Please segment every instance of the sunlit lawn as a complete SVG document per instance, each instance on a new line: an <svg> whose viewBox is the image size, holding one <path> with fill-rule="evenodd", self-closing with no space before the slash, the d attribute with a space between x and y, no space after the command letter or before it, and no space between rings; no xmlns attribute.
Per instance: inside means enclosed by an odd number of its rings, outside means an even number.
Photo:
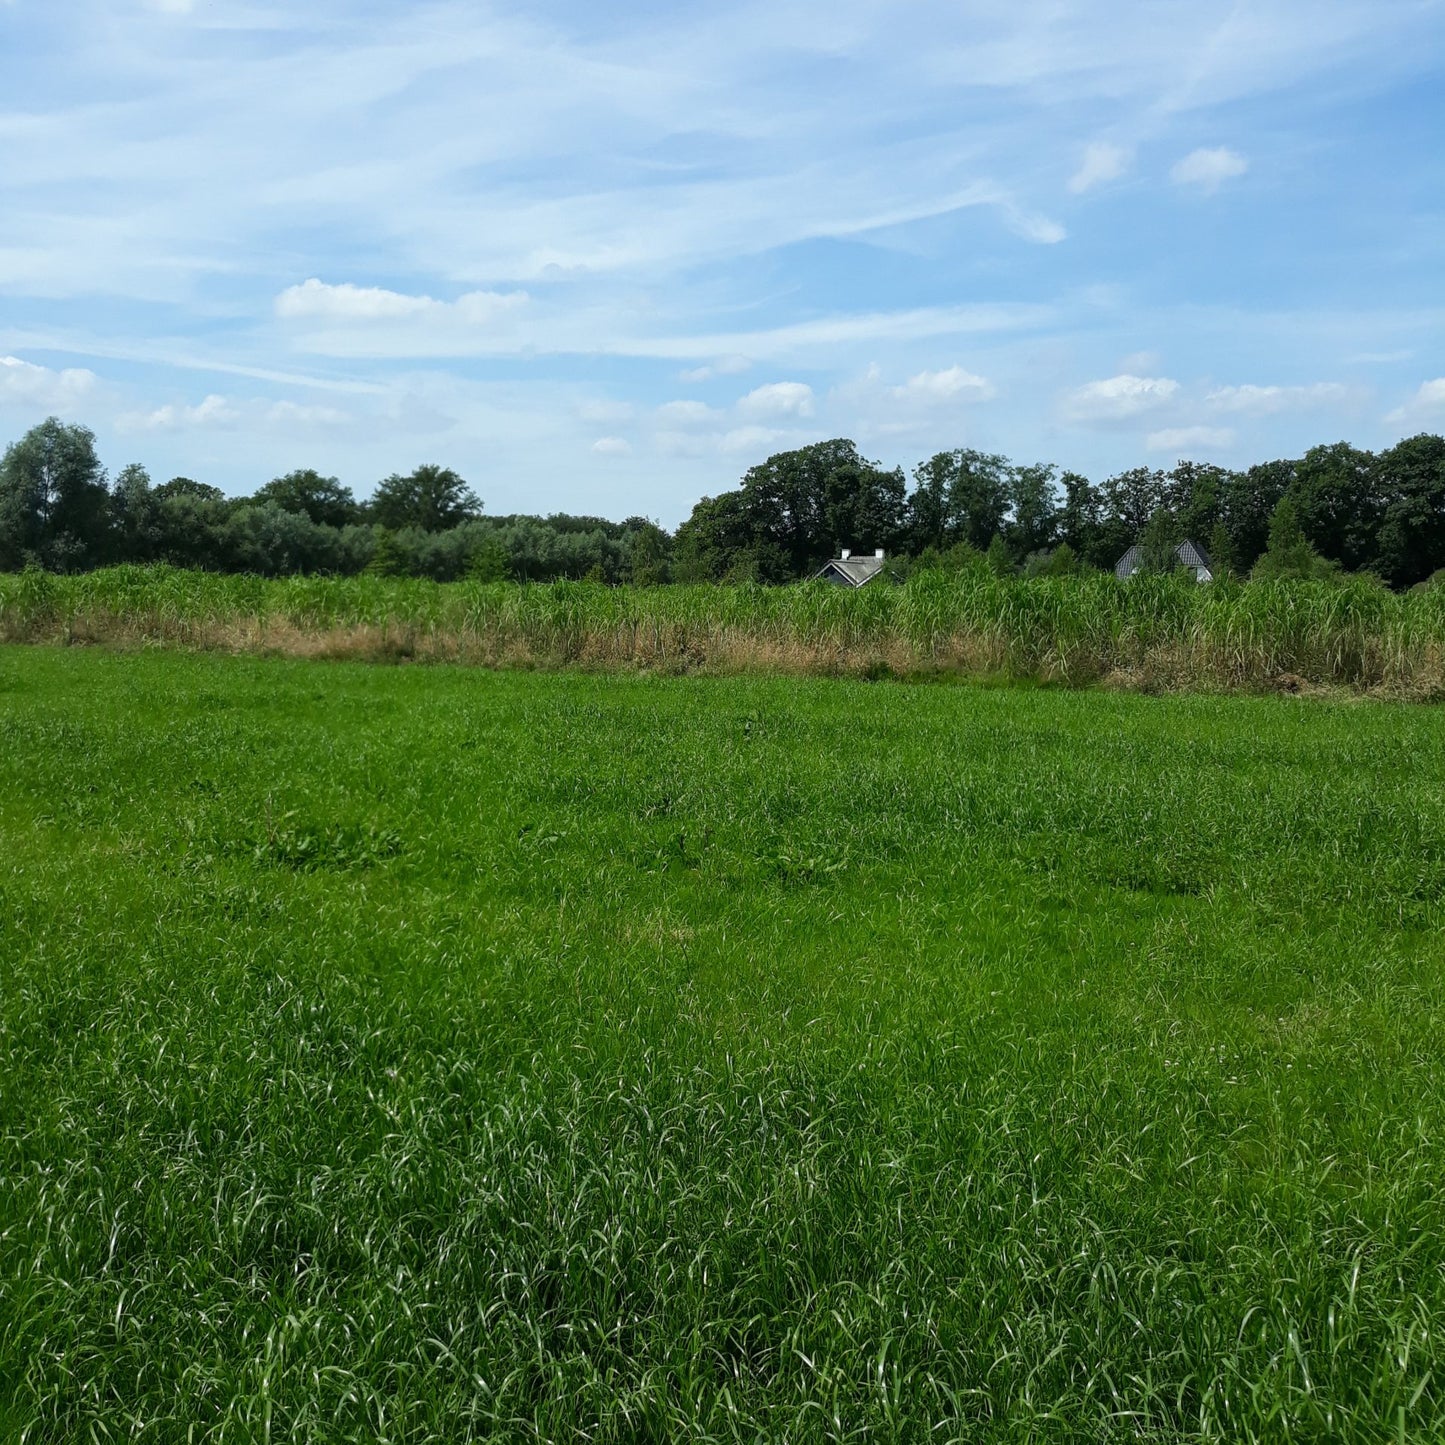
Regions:
<svg viewBox="0 0 1445 1445"><path fill-rule="evenodd" d="M1445 878L1445 715L1425 707L791 680L597 677L12 648L0 650L0 1437L37 1440L922 1440L1431 1439L1445 1434L1445 1036L1440 929Z"/></svg>

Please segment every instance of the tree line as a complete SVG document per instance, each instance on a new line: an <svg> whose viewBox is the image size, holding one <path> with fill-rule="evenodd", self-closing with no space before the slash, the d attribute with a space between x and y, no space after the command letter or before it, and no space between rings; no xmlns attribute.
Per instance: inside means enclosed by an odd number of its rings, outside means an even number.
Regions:
<svg viewBox="0 0 1445 1445"><path fill-rule="evenodd" d="M229 497L213 486L182 476L157 484L135 463L108 479L89 429L50 418L8 447L0 464L0 570L37 566L66 573L119 562L167 562L181 567L266 574L374 572L434 578L535 581L588 577L608 582L727 581L786 582L807 577L842 550L885 550L901 568L988 566L998 571L1055 574L1082 568L1109 568L1138 540L1151 567L1169 568L1175 544L1187 537L1208 551L1218 573L1292 575L1370 572L1397 589L1423 582L1445 567L1445 438L1422 433L1375 454L1340 442L1240 470L1183 461L1169 471L1139 467L1094 483L1078 473L965 448L937 453L906 474L863 458L852 441L839 438L776 454L747 471L737 489L702 499L673 535L642 516L616 522L589 516L484 516L480 499L455 471L435 464L387 477L361 502L336 479L305 468L268 481L251 496Z"/></svg>

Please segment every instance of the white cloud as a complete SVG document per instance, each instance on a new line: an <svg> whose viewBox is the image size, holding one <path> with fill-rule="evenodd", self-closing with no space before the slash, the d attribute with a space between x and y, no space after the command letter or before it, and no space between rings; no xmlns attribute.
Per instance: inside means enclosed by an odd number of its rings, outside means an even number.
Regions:
<svg viewBox="0 0 1445 1445"><path fill-rule="evenodd" d="M451 318L477 326L525 304L529 298L526 292L475 291L463 294L453 303L440 302L429 296L401 293L378 287L360 287L350 283L330 284L312 278L281 291L275 301L275 311L281 318L333 322L376 322L406 320L422 317Z"/></svg>
<svg viewBox="0 0 1445 1445"><path fill-rule="evenodd" d="M334 285L311 278L303 283L289 287L277 296L274 310L283 318L321 318L329 320L365 320L394 319L426 312L438 304L431 297L406 295L377 287L359 287L349 283Z"/></svg>
<svg viewBox="0 0 1445 1445"><path fill-rule="evenodd" d="M1291 410L1303 410L1346 403L1352 397L1351 389L1338 382L1289 386L1248 384L1222 387L1208 393L1205 398L1207 404L1219 411L1260 416L1271 415Z"/></svg>
<svg viewBox="0 0 1445 1445"><path fill-rule="evenodd" d="M1225 147L1197 149L1177 162L1170 171L1172 180L1179 185L1197 187L1206 194L1212 194L1227 180L1244 174L1248 169L1248 161L1238 153Z"/></svg>
<svg viewBox="0 0 1445 1445"><path fill-rule="evenodd" d="M1390 423L1407 423L1415 421L1424 421L1429 418L1445 414L1445 376L1422 383L1415 394L1401 406L1391 411L1384 419Z"/></svg>
<svg viewBox="0 0 1445 1445"><path fill-rule="evenodd" d="M162 13L175 14L190 14L194 7L194 0L146 0L148 8Z"/></svg>
<svg viewBox="0 0 1445 1445"><path fill-rule="evenodd" d="M1179 390L1179 383L1169 378L1146 377L1125 373L1109 378L1090 382L1073 390L1064 397L1062 410L1068 419L1078 422L1105 422L1125 420L1158 408L1170 401Z"/></svg>
<svg viewBox="0 0 1445 1445"><path fill-rule="evenodd" d="M740 414L756 417L811 417L814 409L814 393L809 385L797 382L778 382L760 386L741 398L737 404Z"/></svg>
<svg viewBox="0 0 1445 1445"><path fill-rule="evenodd" d="M684 370L679 373L679 379L686 383L701 383L717 377L739 374L748 370L752 364L750 358L740 355L733 355L719 358L709 364Z"/></svg>
<svg viewBox="0 0 1445 1445"><path fill-rule="evenodd" d="M900 401L919 401L927 403L986 401L996 395L996 389L988 379L955 365L944 370L919 372L902 385L891 389L891 394Z"/></svg>
<svg viewBox="0 0 1445 1445"><path fill-rule="evenodd" d="M222 428L235 425L240 419L241 413L223 396L211 393L195 406L164 405L148 413L128 413L117 419L121 430L147 430L168 431L203 428Z"/></svg>
<svg viewBox="0 0 1445 1445"><path fill-rule="evenodd" d="M1024 239L1040 245L1056 245L1067 239L1067 230L1059 223L1050 218L1023 209L1011 203L1000 203L1000 208L1010 229Z"/></svg>
<svg viewBox="0 0 1445 1445"><path fill-rule="evenodd" d="M1197 425L1154 431L1147 436L1145 445L1148 450L1177 454L1192 450L1216 451L1228 448L1234 443L1234 433L1230 429Z"/></svg>
<svg viewBox="0 0 1445 1445"><path fill-rule="evenodd" d="M0 356L0 404L15 404L48 409L68 409L90 395L98 380L93 372L78 368L57 371L25 361L13 356Z"/></svg>
<svg viewBox="0 0 1445 1445"><path fill-rule="evenodd" d="M1126 171L1130 158L1130 153L1122 147L1104 142L1094 142L1087 146L1078 168L1068 183L1068 190L1074 194L1081 194L1097 186L1119 178Z"/></svg>
<svg viewBox="0 0 1445 1445"><path fill-rule="evenodd" d="M626 439L615 436L604 436L593 442L591 450L595 453L605 456L626 456L631 454L632 446Z"/></svg>

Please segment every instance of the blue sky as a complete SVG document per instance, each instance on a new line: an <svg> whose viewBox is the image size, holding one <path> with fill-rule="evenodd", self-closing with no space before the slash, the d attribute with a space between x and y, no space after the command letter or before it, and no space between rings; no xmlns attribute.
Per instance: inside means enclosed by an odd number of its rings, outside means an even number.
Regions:
<svg viewBox="0 0 1445 1445"><path fill-rule="evenodd" d="M338 475L364 496L384 474L434 460L461 470L494 512L566 510L677 521L773 450L845 434L876 460L912 466L935 450L968 445L1103 475L1185 456L1238 465L1342 438L1374 448L1445 421L1445 0L1090 0L793 0L501 4L363 0L0 0L0 437L12 438L50 412L91 425L112 470L131 460L242 492L299 465Z"/></svg>

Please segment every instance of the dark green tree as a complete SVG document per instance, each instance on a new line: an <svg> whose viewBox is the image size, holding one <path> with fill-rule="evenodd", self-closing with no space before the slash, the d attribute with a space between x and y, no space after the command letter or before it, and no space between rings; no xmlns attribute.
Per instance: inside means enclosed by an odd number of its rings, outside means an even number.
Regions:
<svg viewBox="0 0 1445 1445"><path fill-rule="evenodd" d="M1251 571L1252 580L1277 580L1306 579L1320 575L1322 559L1305 534L1293 492L1287 492L1277 503L1271 518L1268 546Z"/></svg>
<svg viewBox="0 0 1445 1445"><path fill-rule="evenodd" d="M380 526L393 530L415 527L427 532L447 530L479 515L482 509L481 503L462 478L453 470L435 465L422 465L406 476L394 474L379 484L369 504L370 518Z"/></svg>
<svg viewBox="0 0 1445 1445"><path fill-rule="evenodd" d="M951 453L941 453L916 466L914 473L914 489L909 495L906 503L905 520L908 547L918 556L929 550L939 554L949 543L948 484L952 470Z"/></svg>
<svg viewBox="0 0 1445 1445"><path fill-rule="evenodd" d="M1056 468L1049 464L1010 467L1008 471L1008 492L1009 518L1004 535L1015 556L1020 559L1051 548L1057 538L1059 514L1055 483Z"/></svg>
<svg viewBox="0 0 1445 1445"><path fill-rule="evenodd" d="M681 580L730 578L775 583L806 577L842 548L855 550L892 549L902 537L905 487L901 471L884 469L862 458L851 440L837 439L774 455L748 470L738 490L702 500L678 531L675 545L674 574Z"/></svg>
<svg viewBox="0 0 1445 1445"><path fill-rule="evenodd" d="M144 466L133 463L124 467L117 476L111 491L111 554L116 561L147 562L155 556L160 534L159 503L151 485L149 475Z"/></svg>
<svg viewBox="0 0 1445 1445"><path fill-rule="evenodd" d="M1015 575L1017 568L1012 551L1001 532L995 532L984 555L987 567L997 576L1004 577Z"/></svg>
<svg viewBox="0 0 1445 1445"><path fill-rule="evenodd" d="M110 521L110 496L104 470L96 454L94 433L79 425L66 425L53 416L30 430L22 439L8 447L0 464L0 567L16 569L31 561L56 572L82 570L105 559Z"/></svg>
<svg viewBox="0 0 1445 1445"><path fill-rule="evenodd" d="M176 476L154 489L154 496L162 502L179 498L187 498L202 502L224 503L226 499L224 492L215 486L199 482L184 476Z"/></svg>
<svg viewBox="0 0 1445 1445"><path fill-rule="evenodd" d="M1210 534L1207 548L1214 578L1220 580L1235 574L1239 571L1235 558L1233 543L1228 531L1222 520L1215 522Z"/></svg>
<svg viewBox="0 0 1445 1445"><path fill-rule="evenodd" d="M511 561L507 546L500 532L489 529L470 553L466 566L466 573L473 581L488 583L508 580L511 574Z"/></svg>
<svg viewBox="0 0 1445 1445"><path fill-rule="evenodd" d="M1177 515L1165 505L1158 506L1147 522L1139 537L1140 555L1139 572L1149 574L1171 574L1181 565L1177 550L1183 538Z"/></svg>
<svg viewBox="0 0 1445 1445"><path fill-rule="evenodd" d="M1377 538L1377 562L1381 575L1394 587L1407 587L1426 579L1445 565L1445 438L1432 435L1419 435L1403 440L1376 458L1376 469L1385 510Z"/></svg>
<svg viewBox="0 0 1445 1445"><path fill-rule="evenodd" d="M1004 519L1009 513L1010 459L967 447L950 452L940 452L927 463L945 476L945 535L949 542L964 542L981 552L987 552L994 538L1002 534Z"/></svg>
<svg viewBox="0 0 1445 1445"><path fill-rule="evenodd" d="M1061 541L1068 545L1075 557L1092 566L1111 567L1117 559L1101 555L1101 501L1097 490L1087 478L1075 472L1065 470L1059 479L1065 497L1058 515L1057 531Z"/></svg>
<svg viewBox="0 0 1445 1445"><path fill-rule="evenodd" d="M671 539L663 529L646 518L632 517L627 520L628 535L626 545L626 580L636 585L657 585L667 581Z"/></svg>
<svg viewBox="0 0 1445 1445"><path fill-rule="evenodd" d="M311 469L301 469L272 480L259 489L255 498L256 503L271 503L285 511L305 515L316 524L340 528L357 520L359 509L351 490L334 477L325 477Z"/></svg>
<svg viewBox="0 0 1445 1445"><path fill-rule="evenodd" d="M1223 499L1229 475L1225 469L1211 464L1182 461L1168 474L1165 484L1165 503L1177 517L1182 540L1186 538L1205 548L1223 514Z"/></svg>
<svg viewBox="0 0 1445 1445"><path fill-rule="evenodd" d="M365 570L371 574L387 577L406 576L410 571L409 558L394 532L378 525L375 530L375 546Z"/></svg>
<svg viewBox="0 0 1445 1445"><path fill-rule="evenodd" d="M1296 466L1293 488L1299 522L1306 538L1320 555L1354 571L1373 563L1377 533L1383 509L1379 493L1374 456L1343 442L1312 448Z"/></svg>
<svg viewBox="0 0 1445 1445"><path fill-rule="evenodd" d="M225 528L232 505L219 488L179 475L154 488L152 495L155 504L156 556L172 565L209 570L225 570L229 565Z"/></svg>
<svg viewBox="0 0 1445 1445"><path fill-rule="evenodd" d="M1231 564L1238 573L1247 574L1267 546L1272 515L1281 498L1293 484L1298 463L1286 459L1251 466L1246 472L1228 472L1223 482L1222 517L1231 542Z"/></svg>
<svg viewBox="0 0 1445 1445"><path fill-rule="evenodd" d="M1098 565L1112 568L1132 545L1139 540L1150 520L1160 508L1166 505L1166 478L1163 472L1140 467L1108 478L1099 488L1100 522L1096 545L1099 555Z"/></svg>

